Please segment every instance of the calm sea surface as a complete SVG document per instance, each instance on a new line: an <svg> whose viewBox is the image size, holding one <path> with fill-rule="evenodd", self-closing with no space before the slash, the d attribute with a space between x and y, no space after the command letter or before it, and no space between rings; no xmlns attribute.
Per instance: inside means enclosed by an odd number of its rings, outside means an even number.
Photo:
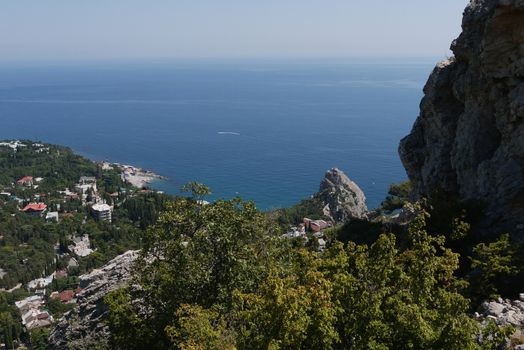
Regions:
<svg viewBox="0 0 524 350"><path fill-rule="evenodd" d="M289 206L310 195L316 191L325 171L334 166L339 167L365 191L370 208L376 207L386 195L389 184L403 180L406 176L397 154L398 141L408 133L417 115L423 85L435 62L429 60L402 64L285 62L232 63L108 64L35 67L0 67L0 139L24 138L66 145L92 159L128 163L146 168L168 177L168 181L157 183L155 187L176 194L181 186L190 181L198 181L211 186L214 198L228 198L238 195L255 201L260 209L268 209Z"/></svg>

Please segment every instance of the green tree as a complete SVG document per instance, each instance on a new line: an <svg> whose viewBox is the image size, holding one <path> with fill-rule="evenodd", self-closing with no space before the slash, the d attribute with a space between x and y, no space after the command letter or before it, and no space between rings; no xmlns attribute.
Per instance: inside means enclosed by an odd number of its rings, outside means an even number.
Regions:
<svg viewBox="0 0 524 350"><path fill-rule="evenodd" d="M15 330L15 323L11 314L7 312L4 312L0 314L1 329L3 337L3 341L8 349L10 349L14 348L14 340L16 339L16 335L13 334Z"/></svg>
<svg viewBox="0 0 524 350"><path fill-rule="evenodd" d="M333 296L333 282L329 280L327 275L322 270L323 261L318 254L301 248L295 252L291 252L290 264L284 264L271 267L268 276L255 293L238 293L234 312L237 332L237 344L240 349L333 349L340 339L336 329L337 315L341 310Z"/></svg>
<svg viewBox="0 0 524 350"><path fill-rule="evenodd" d="M38 329L36 329L30 332L30 336L31 348L33 350L49 350L50 348L49 344L48 343L48 338L50 334L50 329L42 328Z"/></svg>
<svg viewBox="0 0 524 350"><path fill-rule="evenodd" d="M138 264L137 282L142 286L136 293L144 300L148 310L155 310L146 315L138 316L138 310L134 313L138 319L143 321L149 330L133 344L156 344L156 348L169 347L178 326L179 308L183 305L198 305L206 309L216 308L223 313L231 309L233 302L233 291L238 290L246 292L256 290L266 273L265 265L270 259L275 241L264 215L257 211L254 204L236 199L228 201L220 201L207 205L200 199L209 192L203 185L191 184L192 197L182 198L167 204L166 211L159 217L158 222L148 230L143 242L144 247L141 260ZM164 330L169 326L171 331L168 336ZM112 312L119 311L111 308Z"/></svg>
<svg viewBox="0 0 524 350"><path fill-rule="evenodd" d="M403 207L405 203L409 200L412 190L412 186L410 181L406 181L399 183L390 185L389 192L388 190L388 195L384 201L381 205L381 208L387 212L390 212Z"/></svg>
<svg viewBox="0 0 524 350"><path fill-rule="evenodd" d="M396 249L394 235L382 235L370 248L349 243L346 249L347 260L339 247L336 256L338 261L343 261L342 269L336 272L333 278L342 281L336 290L343 311L340 315L339 333L345 335L342 339L343 348L362 349L472 349L476 347L473 339L476 329L475 322L467 316L468 300L460 295L461 282L454 277L454 272L458 266L458 255L445 248L443 237L430 236L425 230L425 215L421 214L409 228L410 244L405 250Z"/></svg>
<svg viewBox="0 0 524 350"><path fill-rule="evenodd" d="M216 310L206 310L197 305L189 305L185 304L180 306L175 315L177 322L177 326L166 326L166 333L172 343L182 350L207 350L211 349L230 350L236 349L234 337L233 333L227 329L227 323L224 317L220 317L220 312Z"/></svg>
<svg viewBox="0 0 524 350"><path fill-rule="evenodd" d="M425 215L421 215L409 229L410 243L406 249L398 249L394 235L383 233L372 246L336 243L321 256L301 248L298 253L291 253L291 259L271 272L258 291L254 293L241 295L237 314L237 344L240 349L407 349L474 349L478 347L474 339L478 326L467 314L469 303L459 292L464 284L453 275L458 265L458 255L444 247L444 238L431 236L425 230Z"/></svg>
<svg viewBox="0 0 524 350"><path fill-rule="evenodd" d="M156 348L153 335L147 334L148 328L143 319L139 316L137 311L133 306L130 293L128 289L119 289L108 294L104 299L104 301L110 310L108 322L111 332L111 344L114 349L146 349L149 342L150 348Z"/></svg>
<svg viewBox="0 0 524 350"><path fill-rule="evenodd" d="M497 241L490 243L480 243L473 248L473 255L470 260L473 268L478 269L478 272L472 278L472 294L480 298L495 298L499 296L497 286L500 280L516 274L520 271L514 263L514 257L515 253L508 234L502 234Z"/></svg>
<svg viewBox="0 0 524 350"><path fill-rule="evenodd" d="M181 198L170 204L154 226L149 229L145 238L143 255L138 264L134 287L114 292L106 301L110 310L110 325L113 332L112 347L122 349L381 349L478 349L474 336L478 330L477 323L466 315L470 303L459 293L465 285L453 275L458 266L459 256L444 246L445 237L429 235L426 230L427 215L423 212L409 228L409 243L399 248L393 234L383 234L371 245L335 243L321 254L271 235L271 227L253 205L237 199L205 205L199 200L205 191L196 186L193 197Z"/></svg>

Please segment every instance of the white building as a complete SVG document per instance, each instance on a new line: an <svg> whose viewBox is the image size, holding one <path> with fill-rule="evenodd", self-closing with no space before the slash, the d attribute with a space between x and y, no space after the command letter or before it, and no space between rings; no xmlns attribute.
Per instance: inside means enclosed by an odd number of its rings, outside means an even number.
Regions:
<svg viewBox="0 0 524 350"><path fill-rule="evenodd" d="M42 311L41 308L44 304L43 296L35 295L14 303L19 310L21 315L22 323L28 330L31 330L37 328L50 326L54 321L52 316L46 311Z"/></svg>
<svg viewBox="0 0 524 350"><path fill-rule="evenodd" d="M92 206L92 210L93 216L96 220L101 221L106 221L111 222L112 220L112 212L113 208L107 204L106 204L98 203L100 204L95 204Z"/></svg>
<svg viewBox="0 0 524 350"><path fill-rule="evenodd" d="M288 238L290 239L300 237L305 237L306 235L305 226L302 224L297 227L291 227L291 230L282 236L284 238Z"/></svg>
<svg viewBox="0 0 524 350"><path fill-rule="evenodd" d="M26 298L22 300L15 302L15 305L19 310L21 314L24 314L29 310L33 308L38 308L43 305L44 301L43 302L43 297L35 295Z"/></svg>
<svg viewBox="0 0 524 350"><path fill-rule="evenodd" d="M16 141L6 142L2 142L0 143L0 147L8 147L12 149L12 150L16 152L18 148L23 147L27 147L27 145L26 145L21 142L17 140Z"/></svg>
<svg viewBox="0 0 524 350"><path fill-rule="evenodd" d="M67 265L68 270L70 268L74 268L79 266L78 261L74 258L72 256L68 262L68 267Z"/></svg>
<svg viewBox="0 0 524 350"><path fill-rule="evenodd" d="M58 224L59 220L59 213L57 212L48 212L46 215L46 221L53 221L53 220L57 222Z"/></svg>
<svg viewBox="0 0 524 350"><path fill-rule="evenodd" d="M29 289L37 289L44 288L50 284L51 284L54 278L53 274L52 274L49 276L44 278L40 278L30 281L27 285Z"/></svg>
<svg viewBox="0 0 524 350"><path fill-rule="evenodd" d="M319 238L321 239L318 239L319 247L320 248L318 248L321 253L326 247L327 243L323 238Z"/></svg>
<svg viewBox="0 0 524 350"><path fill-rule="evenodd" d="M90 190L94 196L98 193L97 189L96 178L94 177L90 177L82 176L79 181L79 183L75 185L75 191L80 195L81 195L83 200L87 199L87 194Z"/></svg>
<svg viewBox="0 0 524 350"><path fill-rule="evenodd" d="M90 242L89 237L88 235L84 235L81 237L74 237L73 239L74 245L69 246L70 251L72 251L76 256L80 257L84 257L90 255L93 251L90 247Z"/></svg>

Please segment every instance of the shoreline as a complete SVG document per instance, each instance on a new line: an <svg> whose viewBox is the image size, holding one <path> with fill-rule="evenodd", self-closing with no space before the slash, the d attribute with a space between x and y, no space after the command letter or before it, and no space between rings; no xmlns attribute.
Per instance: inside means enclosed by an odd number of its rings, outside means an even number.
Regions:
<svg viewBox="0 0 524 350"><path fill-rule="evenodd" d="M103 170L113 169L117 169L120 171L122 180L126 182L139 189L143 189L147 187L157 180L167 180L167 177L155 173L155 172L131 165L125 164L105 162L106 161L97 163L101 165Z"/></svg>

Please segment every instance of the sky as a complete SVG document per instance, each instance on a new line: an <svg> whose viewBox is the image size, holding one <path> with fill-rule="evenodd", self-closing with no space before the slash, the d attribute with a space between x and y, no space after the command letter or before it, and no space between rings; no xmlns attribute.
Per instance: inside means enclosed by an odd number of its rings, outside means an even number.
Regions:
<svg viewBox="0 0 524 350"><path fill-rule="evenodd" d="M468 0L192 0L0 0L0 61L81 61L113 59L240 58L271 58L288 57L292 58L397 57L443 57L449 54L450 43L460 32L461 17Z"/></svg>

